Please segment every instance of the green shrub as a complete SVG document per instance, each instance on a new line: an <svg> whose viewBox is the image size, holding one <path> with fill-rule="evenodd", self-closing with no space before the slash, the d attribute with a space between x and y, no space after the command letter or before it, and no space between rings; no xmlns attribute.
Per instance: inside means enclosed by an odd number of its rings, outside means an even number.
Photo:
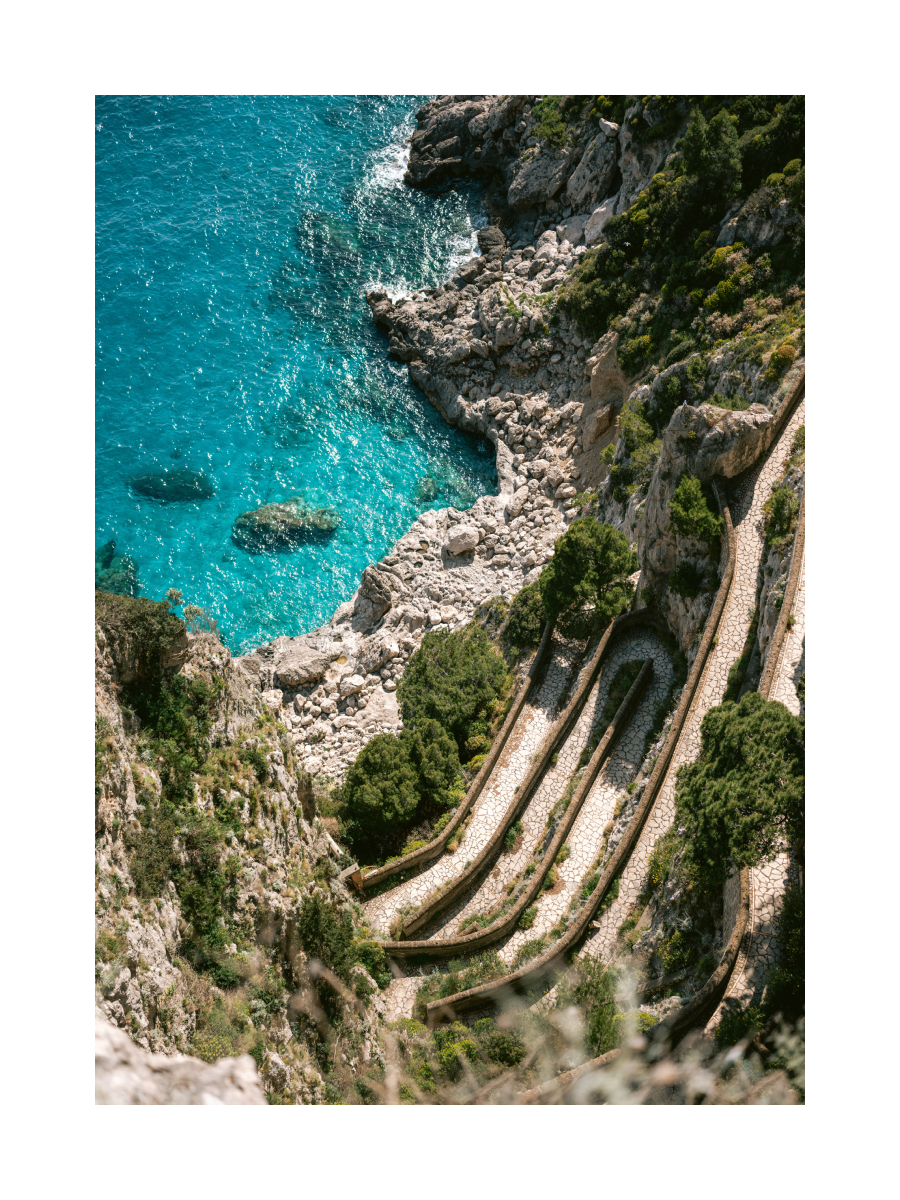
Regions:
<svg viewBox="0 0 900 1200"><path fill-rule="evenodd" d="M678 839L675 830L670 830L656 841L648 862L648 885L652 891L659 890L668 879L672 871L678 847Z"/></svg>
<svg viewBox="0 0 900 1200"><path fill-rule="evenodd" d="M676 823L685 827L686 860L699 882L709 888L723 886L731 866L756 866L792 844L802 856L804 829L804 764L805 742L803 718L794 717L781 703L765 700L757 692L748 692L737 704L727 702L706 712L701 727L701 753L696 761L679 767L676 785Z"/></svg>
<svg viewBox="0 0 900 1200"><path fill-rule="evenodd" d="M594 628L604 628L614 617L627 610L634 589L625 581L637 568L637 558L624 534L592 517L581 517L575 519L558 542L554 557L544 569L538 582L547 618L557 621L563 633L586 622ZM589 604L595 607L589 617L585 609Z"/></svg>
<svg viewBox="0 0 900 1200"><path fill-rule="evenodd" d="M319 894L313 894L304 900L297 923L297 932L302 948L309 959L317 958L337 976L348 983L350 970L361 950L353 945L352 922L348 916L336 912L333 906ZM376 952L362 951L374 959Z"/></svg>
<svg viewBox="0 0 900 1200"><path fill-rule="evenodd" d="M191 1048L194 1056L207 1063L212 1063L221 1058L233 1055L234 1050L231 1042L222 1036L213 1036L207 1037L200 1035L194 1041Z"/></svg>
<svg viewBox="0 0 900 1200"><path fill-rule="evenodd" d="M732 397L728 397L719 392L714 392L710 398L708 403L716 407L731 411L745 411L749 406L749 401L743 396L739 394Z"/></svg>
<svg viewBox="0 0 900 1200"><path fill-rule="evenodd" d="M612 968L608 968L599 958L585 956L577 961L575 986L561 984L557 990L557 1007L565 1007L574 1002L581 1010L585 1021L588 1046L593 1055L603 1054L619 1045L621 1040L621 1022L615 1021L618 1013L615 997L618 975Z"/></svg>
<svg viewBox="0 0 900 1200"><path fill-rule="evenodd" d="M408 729L415 729L422 721L433 720L454 737L463 759L467 739L477 734L489 734L489 716L510 685L511 675L502 658L483 628L473 623L460 630L427 633L416 651L410 658L397 692L404 723Z"/></svg>
<svg viewBox="0 0 900 1200"><path fill-rule="evenodd" d="M517 820L506 832L504 836L503 843L504 850L508 852L512 850L517 839L522 833L523 829L521 820Z"/></svg>
<svg viewBox="0 0 900 1200"><path fill-rule="evenodd" d="M378 855L396 853L406 840L408 831L425 817L441 815L441 810L456 802L460 794L460 765L456 742L436 720L423 719L413 729L403 729L400 735L382 734L371 739L362 749L348 771L343 785L336 792L336 799L343 807L343 831L355 853L370 861Z"/></svg>
<svg viewBox="0 0 900 1200"><path fill-rule="evenodd" d="M578 899L581 904L585 903L590 897L599 883L600 877L600 871L594 873L586 879L580 891Z"/></svg>
<svg viewBox="0 0 900 1200"><path fill-rule="evenodd" d="M694 598L703 590L705 575L694 565L687 561L682 561L671 573L668 580L668 585L672 591L685 598Z"/></svg>
<svg viewBox="0 0 900 1200"><path fill-rule="evenodd" d="M789 541L794 533L799 512L800 502L795 492L785 485L774 489L764 504L764 533L766 542L777 549Z"/></svg>
<svg viewBox="0 0 900 1200"><path fill-rule="evenodd" d="M525 1056L526 1048L524 1043L519 1035L513 1031L497 1031L488 1034L481 1039L481 1044L488 1059L502 1066L509 1068L517 1066Z"/></svg>
<svg viewBox="0 0 900 1200"><path fill-rule="evenodd" d="M565 145L568 139L568 130L567 123L560 110L564 96L545 96L533 106L532 113L536 120L536 124L533 130L533 136L540 141L544 141L552 148L559 148Z"/></svg>
<svg viewBox="0 0 900 1200"><path fill-rule="evenodd" d="M546 619L540 590L536 582L522 588L515 597L511 606L505 632L508 642L518 649L537 646L540 641Z"/></svg>
<svg viewBox="0 0 900 1200"><path fill-rule="evenodd" d="M698 939L692 931L676 930L659 945L659 955L666 972L674 972L688 967L699 959Z"/></svg>
<svg viewBox="0 0 900 1200"><path fill-rule="evenodd" d="M723 1050L731 1047L746 1038L752 1038L764 1024L765 1018L761 1008L753 1005L745 1005L737 1007L727 1007L715 1031L716 1048Z"/></svg>
<svg viewBox="0 0 900 1200"><path fill-rule="evenodd" d="M684 474L681 479L669 504L673 524L679 533L710 544L721 536L724 524L723 519L712 512L699 479L691 474Z"/></svg>
<svg viewBox="0 0 900 1200"><path fill-rule="evenodd" d="M533 905L524 910L520 917L518 922L519 928L526 930L533 927L537 914L537 905Z"/></svg>
<svg viewBox="0 0 900 1200"><path fill-rule="evenodd" d="M519 967L533 958L537 957L545 948L545 938L542 934L540 937L528 940L521 944L517 950L513 963L514 968Z"/></svg>
<svg viewBox="0 0 900 1200"><path fill-rule="evenodd" d="M770 356L769 364L764 376L767 381L773 381L779 378L797 357L797 348L787 341L775 349Z"/></svg>
<svg viewBox="0 0 900 1200"><path fill-rule="evenodd" d="M802 886L788 888L784 894L776 919L776 928L779 946L779 961L768 983L764 997L764 1008L767 1015L782 1014L787 1021L796 1022L805 1012L805 892Z"/></svg>

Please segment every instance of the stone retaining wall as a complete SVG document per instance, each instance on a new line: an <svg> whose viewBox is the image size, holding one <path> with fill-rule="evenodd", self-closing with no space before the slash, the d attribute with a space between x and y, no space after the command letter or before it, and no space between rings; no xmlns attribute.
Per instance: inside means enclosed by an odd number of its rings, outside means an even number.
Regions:
<svg viewBox="0 0 900 1200"><path fill-rule="evenodd" d="M401 872L428 862L439 855L463 822L486 785L509 739L511 733L525 705L533 683L539 678L541 669L548 657L552 638L553 625L548 622L545 627L540 645L526 677L521 686L487 757L449 823L440 835L421 847L382 867L370 872L363 877L361 890L371 887Z"/></svg>
<svg viewBox="0 0 900 1200"><path fill-rule="evenodd" d="M532 963L499 979L426 1005L426 1020L430 1026L453 1013L459 1014L474 1011L492 1002L498 1003L536 985L551 971L561 964L566 953L573 948L584 934L593 915L613 881L631 854L663 782L683 728L702 680L703 672L726 603L733 578L736 560L736 541L729 508L722 504L727 552L727 563L699 648L673 719L668 736L626 832L609 861L597 886L566 934ZM625 614L636 617L640 614Z"/></svg>
<svg viewBox="0 0 900 1200"><path fill-rule="evenodd" d="M386 951L394 957L425 953L438 958L454 957L460 954L477 952L496 942L514 930L522 914L535 900L547 875L602 767L610 755L619 736L626 727L653 674L653 659L647 659L591 757L584 774L558 825L555 833L526 889L508 912L490 926L477 932L443 940L414 941L384 944Z"/></svg>
<svg viewBox="0 0 900 1200"><path fill-rule="evenodd" d="M554 753L562 746L579 716L609 650L613 637L630 627L647 622L661 624L645 608L635 613L626 613L615 619L604 633L575 693L545 738L542 748L506 812L484 847L464 872L441 889L404 922L403 932L406 937L427 925L433 917L451 904L472 885L499 852L504 836L528 802L546 770ZM387 953L409 954L399 943L384 943Z"/></svg>
<svg viewBox="0 0 900 1200"><path fill-rule="evenodd" d="M745 867L739 871L739 897L735 921L729 940L712 975L686 1006L667 1016L654 1030L654 1037L673 1040L708 1014L720 999L739 960L745 960L749 951L751 886L749 869ZM788 622L797 592L805 542L805 494L804 490L782 610L773 638L759 691L767 699L777 679L777 671L788 628ZM517 1103L539 1103L562 1092L583 1074L604 1066L615 1058L620 1051L615 1050L589 1061L555 1079L519 1095ZM776 418L776 433L771 445L777 444L778 437L805 391L805 370L782 403ZM732 564L736 557L736 542L729 512L725 518L729 535L729 556ZM456 996L444 1002L457 1001ZM721 616L721 610L716 617L716 624Z"/></svg>

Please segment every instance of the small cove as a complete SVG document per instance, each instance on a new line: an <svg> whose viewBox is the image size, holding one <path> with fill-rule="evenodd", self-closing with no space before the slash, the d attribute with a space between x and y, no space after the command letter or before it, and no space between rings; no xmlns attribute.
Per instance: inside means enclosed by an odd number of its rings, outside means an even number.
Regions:
<svg viewBox="0 0 900 1200"><path fill-rule="evenodd" d="M474 230L485 221L476 193L455 189L429 196L403 186L404 146L422 97L100 97L96 105L96 544L110 541L136 561L140 594L160 599L171 586L215 617L226 644L237 654L281 633L297 634L318 626L354 591L364 566L382 556L425 507L468 507L479 495L497 490L493 448L449 428L408 380L405 366L388 359L386 341L372 323L363 293L377 284L394 294L440 283L474 249ZM337 511L342 522L333 537L284 553L248 553L231 539L232 524L240 512L293 497ZM215 487L211 497L163 503L129 486L137 476L198 472Z"/></svg>

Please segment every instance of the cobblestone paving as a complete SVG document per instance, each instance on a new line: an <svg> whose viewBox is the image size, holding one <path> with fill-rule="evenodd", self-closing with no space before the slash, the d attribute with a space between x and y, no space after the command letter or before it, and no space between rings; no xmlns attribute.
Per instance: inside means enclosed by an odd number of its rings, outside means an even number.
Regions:
<svg viewBox="0 0 900 1200"><path fill-rule="evenodd" d="M543 851L549 842L547 835L547 819L551 809L562 796L578 767L579 758L601 716L607 700L611 683L618 669L626 662L651 656L660 657L668 664L667 652L654 635L625 637L614 646L584 705L580 716L561 750L556 765L548 769L521 816L523 832L518 849L501 855L492 871L474 891L438 917L433 930L423 935L446 937L458 934L460 925L469 915L487 912L490 907L503 899L507 888L522 872L539 842ZM640 755L643 738L629 738L630 729L619 743L626 753L619 772L628 769L629 755ZM552 897L545 893L544 901L549 901L556 916L567 907L572 893L562 889ZM537 925L523 936L514 935L515 945L540 934ZM586 853L585 861L588 865L596 855L601 839L598 830L591 853ZM559 869L565 879L567 862ZM653 683L647 692L657 694ZM547 924L548 930L555 920L555 916ZM507 960L509 955L504 952L500 956ZM652 720L652 706L647 726Z"/></svg>
<svg viewBox="0 0 900 1200"><path fill-rule="evenodd" d="M503 961L512 962L518 949L522 944L547 932L567 910L595 861L602 845L604 829L612 821L617 801L640 767L645 737L652 726L656 706L664 699L672 680L672 666L668 651L654 634L629 639L616 650L600 680L594 711L599 714L605 706L609 683L620 665L632 659L652 657L654 662L653 678L610 759L606 762L586 799L569 836L570 856L559 866L560 880L556 887L540 896L535 923L529 931L517 930L499 953Z"/></svg>
<svg viewBox="0 0 900 1200"><path fill-rule="evenodd" d="M805 421L805 400L798 406L762 467L750 477L733 503L732 517L738 537L735 574L718 633L660 793L621 879L619 897L599 919L599 929L586 943L581 953L611 958L618 928L644 887L650 854L658 838L668 830L674 817L674 781L679 765L695 760L700 750L700 725L708 709L722 702L729 670L742 652L756 599L756 584L763 548L763 506L781 474L797 428ZM630 741L642 745L643 737L633 722L628 733L594 786L569 840L574 853L559 869L566 891L542 897L539 917L531 931L514 933L499 952L509 962L520 944L548 929L567 906L599 849L600 837L579 843L576 867L576 841L592 821L602 831L618 795L640 763L635 760L628 773ZM758 996L776 958L773 918L777 901L782 893L789 865L785 854L751 874L751 932L744 945L752 947L749 958L742 950L728 993L741 1000ZM795 604L796 625L783 655L776 692L804 672L804 580L802 575ZM389 988L388 1008L399 1016L410 1015L419 979L396 980ZM726 889L724 941L729 938L737 909L736 879ZM553 987L534 1006L543 1008L553 1004ZM615 668L605 670L598 685L611 679ZM639 709L639 721L649 702L646 696ZM630 649L622 661L639 655ZM791 711L800 711L794 689L794 706ZM651 690L661 685L656 677ZM718 1010L710 1024L720 1019Z"/></svg>
<svg viewBox="0 0 900 1200"><path fill-rule="evenodd" d="M763 549L763 506L782 473L784 462L790 454L794 434L805 419L805 401L801 401L761 468L752 474L733 504L732 517L737 535L737 558L734 577L718 632L718 644L711 650L702 679L664 781L637 845L622 874L619 896L599 919L600 928L585 944L582 953L610 958L615 945L617 930L645 886L649 859L656 841L671 827L674 816L675 777L679 766L695 760L700 750L700 726L707 711L722 702L730 668L741 654L756 601L757 577ZM766 868L771 873L778 868L774 862ZM731 931L726 925L724 935L726 943ZM759 886L769 889L767 877Z"/></svg>
<svg viewBox="0 0 900 1200"><path fill-rule="evenodd" d="M582 663L583 643L554 638L551 660L536 697L527 704L487 784L475 805L466 830L455 853L446 853L421 874L369 901L365 906L366 918L371 928L387 935L393 918L402 907L416 907L435 891L457 877L484 846L509 805L517 787L522 781L558 713L558 700L569 684L576 685L572 680L573 668L584 668L586 661Z"/></svg>
<svg viewBox="0 0 900 1200"><path fill-rule="evenodd" d="M803 556L793 610L795 621L793 629L787 629L776 677L770 698L782 702L794 715L800 715L803 710L796 688L800 678L805 672L805 547Z"/></svg>
<svg viewBox="0 0 900 1200"><path fill-rule="evenodd" d="M402 978L395 978L385 991L386 1008L385 1021L389 1022L404 1018L412 1017L416 994L423 981L424 976L411 976Z"/></svg>

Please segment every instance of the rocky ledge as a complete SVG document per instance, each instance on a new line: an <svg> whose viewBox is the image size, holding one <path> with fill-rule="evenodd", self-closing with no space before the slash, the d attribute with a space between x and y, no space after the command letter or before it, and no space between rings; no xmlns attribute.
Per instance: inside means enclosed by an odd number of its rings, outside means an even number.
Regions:
<svg viewBox="0 0 900 1200"><path fill-rule="evenodd" d="M580 118L569 128L567 146L556 151L536 138L535 97L447 97L423 105L411 143L407 184L427 188L462 175L483 181L492 223L477 232L478 252L443 285L394 300L377 288L366 295L375 323L388 335L388 350L447 422L495 444L500 495L483 497L465 514L452 509L425 512L383 559L365 570L358 589L325 626L300 638L278 638L238 661L291 730L295 754L309 772L339 781L366 739L402 726L395 693L406 662L427 630L458 627L470 620L488 597L512 597L552 557L555 541L580 510L572 502L578 493L591 493L594 513L623 531L641 551L644 575L689 657L713 597L708 590L690 600L665 592L666 577L680 561L699 562L706 550L669 530L668 501L678 475L688 469L702 478L737 475L760 450L773 412L786 385L764 379L765 362L738 361L728 344L710 356L703 385L691 386L690 358L632 377L620 361L618 329L592 342L556 303L589 246L603 242L606 222L629 207L673 153L687 120L687 108L669 114L666 134L637 142L633 130L641 122L652 129L659 117L646 102L627 108L622 126L595 116ZM638 405L651 416L662 411L673 389L683 391L683 415L663 441L655 470L622 494L611 486L611 465L628 462L629 446L619 436L622 409ZM781 300L761 314L751 305L733 318L714 316L717 337L743 329L761 335L778 317ZM784 220L750 228L744 215L741 235L758 245L784 238ZM660 302L643 294L628 313L625 326L642 330ZM728 248L735 241L735 214L729 211L718 240ZM742 412L708 407L740 394Z"/></svg>

